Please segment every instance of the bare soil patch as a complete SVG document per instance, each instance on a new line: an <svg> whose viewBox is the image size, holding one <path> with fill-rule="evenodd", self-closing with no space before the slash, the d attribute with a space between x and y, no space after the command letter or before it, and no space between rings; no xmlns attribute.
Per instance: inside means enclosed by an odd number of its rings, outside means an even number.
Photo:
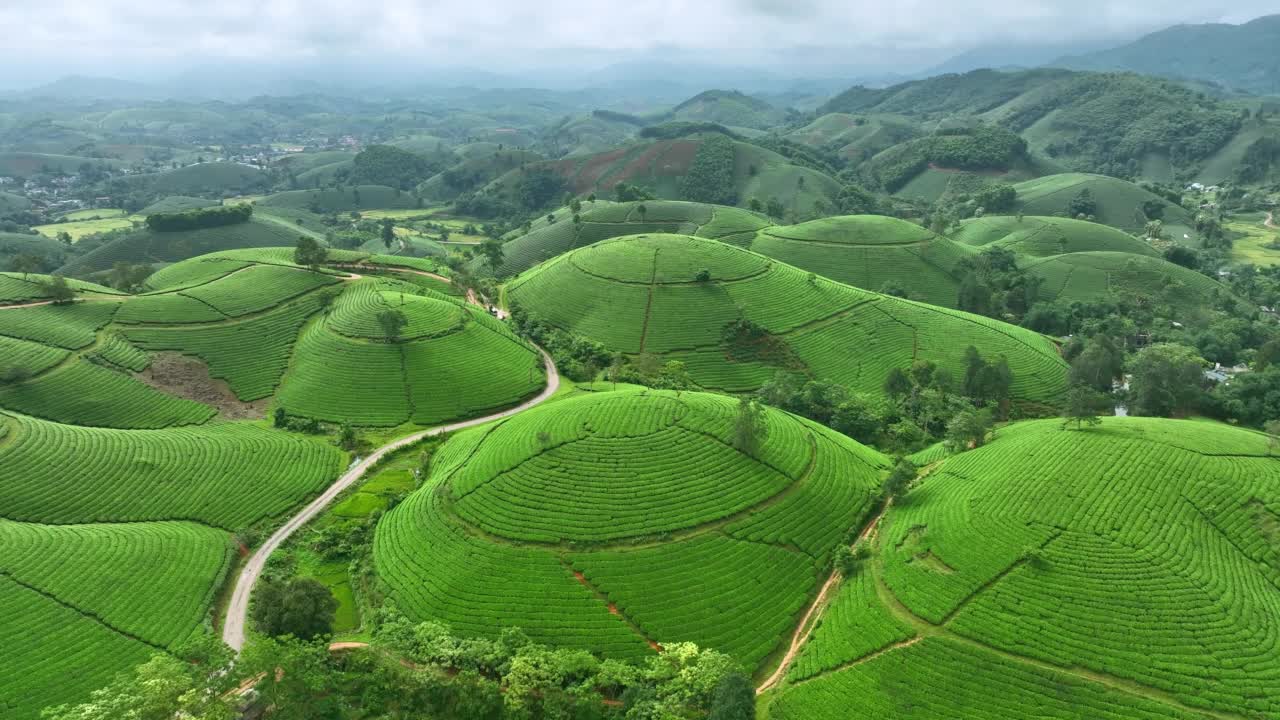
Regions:
<svg viewBox="0 0 1280 720"><path fill-rule="evenodd" d="M264 417L269 398L247 403L239 400L225 381L211 377L207 365L199 359L174 352L153 353L151 365L135 377L154 388L176 396L206 404L218 410L219 418L231 420L260 419Z"/></svg>

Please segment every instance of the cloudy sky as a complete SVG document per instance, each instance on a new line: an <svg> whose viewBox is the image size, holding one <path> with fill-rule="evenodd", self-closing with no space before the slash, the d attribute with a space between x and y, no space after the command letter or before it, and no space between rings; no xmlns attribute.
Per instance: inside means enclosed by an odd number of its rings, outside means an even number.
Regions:
<svg viewBox="0 0 1280 720"><path fill-rule="evenodd" d="M717 58L726 63L866 66L872 70L916 64L918 70L963 50L998 42L1061 44L1107 37L1126 37L1177 22L1242 21L1277 10L1276 0L1238 0L1228 6L1220 0L897 0L593 0L235 0L0 0L0 26L8 29L0 46L0 80L42 82L66 73L152 77L197 66L232 61L287 63L328 62L377 63L408 58L435 66L466 65L501 72L551 66L596 67L638 56Z"/></svg>

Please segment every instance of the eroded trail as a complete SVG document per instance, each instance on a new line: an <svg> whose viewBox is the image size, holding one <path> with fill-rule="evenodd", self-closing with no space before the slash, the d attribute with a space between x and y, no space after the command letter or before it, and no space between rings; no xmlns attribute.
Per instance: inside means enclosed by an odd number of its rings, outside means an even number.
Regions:
<svg viewBox="0 0 1280 720"><path fill-rule="evenodd" d="M839 587L840 574L837 568L830 575L820 589L816 597L802 617L793 634L789 647L775 671L756 688L756 695L763 694L777 685L785 676L790 667L816 627L816 619L825 608L832 592ZM886 502L877 513L864 527L858 537L857 542L865 541L872 537L881 520L891 504Z"/></svg>

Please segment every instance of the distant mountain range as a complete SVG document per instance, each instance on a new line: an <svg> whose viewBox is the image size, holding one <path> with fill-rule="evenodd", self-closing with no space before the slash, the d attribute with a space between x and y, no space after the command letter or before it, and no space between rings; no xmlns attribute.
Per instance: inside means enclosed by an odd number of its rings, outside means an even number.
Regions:
<svg viewBox="0 0 1280 720"><path fill-rule="evenodd" d="M1049 64L1058 67L1083 70L1125 70L1177 79L1213 83L1228 89L1259 94L1280 94L1280 15L1269 15L1239 25L1221 24L1179 25L1152 33L1120 47L1084 54L1063 57Z"/></svg>

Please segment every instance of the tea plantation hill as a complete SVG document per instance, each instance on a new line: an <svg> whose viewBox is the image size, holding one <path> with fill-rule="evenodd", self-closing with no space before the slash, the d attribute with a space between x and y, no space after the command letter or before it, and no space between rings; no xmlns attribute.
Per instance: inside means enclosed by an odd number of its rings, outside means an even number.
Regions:
<svg viewBox="0 0 1280 720"><path fill-rule="evenodd" d="M520 627L536 641L599 652L611 658L634 659L652 653L661 643L688 640L729 653L749 669L756 669L784 642L827 571L828 554L843 536L870 514L888 458L807 420L771 409L763 411L768 440L751 452L740 451L732 439L738 402L730 397L689 392L621 390L584 395L540 406L493 425L457 433L435 454L425 483L379 523L373 552L378 573L399 608L416 619L445 621L462 634L497 637L505 627Z"/></svg>
<svg viewBox="0 0 1280 720"><path fill-rule="evenodd" d="M0 554L0 639L10 647L0 662L0 716L27 720L52 704L78 700L158 650L172 650L210 623L214 600L235 557L234 535L260 532L327 487L348 463L348 455L323 440L269 429L261 423L223 420L214 406L161 391L135 378L153 363L151 352L176 351L201 359L240 401L271 399L291 415L368 425L436 424L514 405L545 385L535 351L483 311L437 291L440 269L429 261L330 250L330 259L344 268L314 271L294 264L292 247L220 252L168 266L147 280L151 291L135 296L69 279L76 303L48 305L47 276L0 273ZM407 320L392 344L377 315L386 309L399 310Z"/></svg>
<svg viewBox="0 0 1280 720"><path fill-rule="evenodd" d="M175 262L217 251L250 248L267 248L293 245L300 234L317 235L318 231L296 223L296 221L273 217L270 210L255 209L254 216L245 222L199 229L161 232L145 227L111 236L84 254L74 258L57 271L66 275L83 276L110 270L116 262L143 263L150 264Z"/></svg>
<svg viewBox="0 0 1280 720"><path fill-rule="evenodd" d="M518 308L542 320L629 355L644 353L685 362L694 381L703 387L735 392L756 389L783 368L798 370L864 392L878 394L890 368L908 368L915 360L930 360L958 375L965 346L974 345L987 357L1006 356L1014 375L1013 396L1024 401L1051 402L1063 390L1065 366L1052 341L1035 333L994 320L852 288L723 242L678 235L661 234L620 237L573 250L526 272L507 285L505 298ZM726 326L743 319L766 334L745 344L721 344Z"/></svg>
<svg viewBox="0 0 1280 720"><path fill-rule="evenodd" d="M1042 177L1015 185L1018 208L1026 215L1072 217L1071 202L1087 189L1097 207L1092 214L1096 222L1132 233L1140 233L1151 218L1143 209L1146 204L1159 208L1155 212L1164 225L1166 234L1177 243L1194 246L1196 239L1194 216L1185 209L1130 182L1106 176L1077 173L1068 173Z"/></svg>
<svg viewBox="0 0 1280 720"><path fill-rule="evenodd" d="M949 236L957 242L978 248L1003 247L1019 255L1038 257L1088 251L1109 251L1156 257L1161 253L1144 240L1099 222L1050 216L1026 216L989 215L962 221L960 229Z"/></svg>
<svg viewBox="0 0 1280 720"><path fill-rule="evenodd" d="M842 585L768 711L775 720L875 717L994 720L1024 717L1133 720L1226 718L1256 720L1280 717L1280 551L1274 534L1280 518L1280 462L1265 435L1214 423L1141 418L1104 418L1100 425L1077 431L1052 420L1018 423L1002 429L992 443L943 460L887 511L871 544L872 557Z"/></svg>
<svg viewBox="0 0 1280 720"><path fill-rule="evenodd" d="M320 213L345 212L374 209L410 209L418 206L412 194L382 185L358 185L354 186L316 190L294 190L279 192L258 200L254 205L259 207L304 210Z"/></svg>
<svg viewBox="0 0 1280 720"><path fill-rule="evenodd" d="M775 226L761 229L749 246L754 251L802 269L818 273L837 281L869 290L880 290L889 284L905 290L910 298L941 306L955 307L962 277L957 265L966 258L978 254L974 249L954 242L911 222L887 216L864 215L826 218L791 226Z"/></svg>
<svg viewBox="0 0 1280 720"><path fill-rule="evenodd" d="M233 162L204 162L160 172L122 176L121 182L131 190L162 195L206 195L221 197L250 194L267 190L271 185L270 175L259 167Z"/></svg>
<svg viewBox="0 0 1280 720"><path fill-rule="evenodd" d="M702 203L675 201L616 202L597 200L582 202L579 217L582 222L574 223L569 208L563 208L551 214L555 219L549 223L544 217L533 221L529 232L509 239L503 244L504 260L496 274L503 278L521 273L539 263L573 249L618 236L645 233L676 233L720 240L727 243L745 246L754 238L756 231L770 225L771 221L759 214L738 208ZM490 272L484 258L476 258L471 265L474 272Z"/></svg>
<svg viewBox="0 0 1280 720"><path fill-rule="evenodd" d="M161 199L137 212L136 214L144 218L148 215L162 213L176 213L216 206L222 204L217 201L196 197L177 195L161 198Z"/></svg>

